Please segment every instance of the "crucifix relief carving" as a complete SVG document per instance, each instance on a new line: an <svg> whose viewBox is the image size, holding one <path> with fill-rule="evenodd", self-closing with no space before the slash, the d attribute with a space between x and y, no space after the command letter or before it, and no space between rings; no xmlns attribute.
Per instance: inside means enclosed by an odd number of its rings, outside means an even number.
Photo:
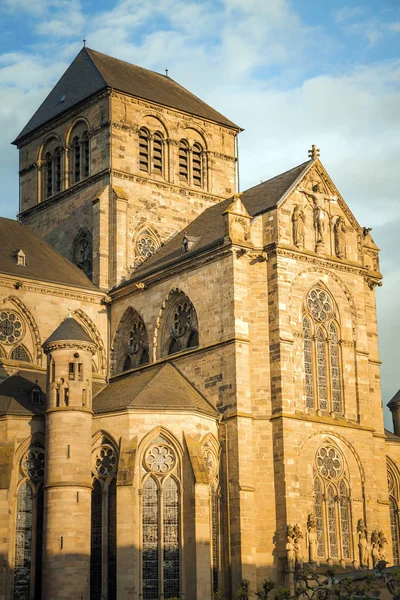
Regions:
<svg viewBox="0 0 400 600"><path fill-rule="evenodd" d="M337 196L330 196L322 191L320 183L315 183L311 190L300 186L297 189L311 199L314 213L314 227L316 235L316 244L315 251L318 253L324 253L328 229L330 218L328 210L328 203L331 201L337 201Z"/></svg>

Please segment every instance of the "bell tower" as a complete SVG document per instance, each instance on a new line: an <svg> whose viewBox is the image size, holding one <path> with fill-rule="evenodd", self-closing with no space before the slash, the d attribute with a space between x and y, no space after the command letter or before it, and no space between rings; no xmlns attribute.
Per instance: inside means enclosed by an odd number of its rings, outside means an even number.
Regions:
<svg viewBox="0 0 400 600"><path fill-rule="evenodd" d="M96 346L83 328L71 316L64 320L43 345L47 358L47 402L45 418L46 469L44 483L43 598L62 600L73 597L82 600L87 600L90 596L90 547L91 483L92 387L92 359Z"/></svg>

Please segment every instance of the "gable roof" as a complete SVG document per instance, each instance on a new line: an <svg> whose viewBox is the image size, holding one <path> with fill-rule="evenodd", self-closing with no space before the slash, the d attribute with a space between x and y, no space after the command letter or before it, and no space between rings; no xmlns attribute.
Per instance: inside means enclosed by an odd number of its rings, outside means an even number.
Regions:
<svg viewBox="0 0 400 600"><path fill-rule="evenodd" d="M160 104L239 130L239 127L169 77L109 56L85 47L79 53L52 90L17 137L13 143L17 144L33 131L99 92L109 87L127 94Z"/></svg>
<svg viewBox="0 0 400 600"><path fill-rule="evenodd" d="M29 229L17 221L0 217L0 273L26 278L86 288L94 290L99 290L88 278L83 271L74 265ZM16 254L21 248L24 252L26 257L26 266L17 265L17 258Z"/></svg>
<svg viewBox="0 0 400 600"><path fill-rule="evenodd" d="M187 411L196 411L212 417L217 417L217 411L183 376L170 362L159 365L149 366L137 371L120 376L111 381L102 391L93 398L93 409L95 414L131 408L136 409L160 411L164 410Z"/></svg>
<svg viewBox="0 0 400 600"><path fill-rule="evenodd" d="M3 380L0 384L0 415L8 414L19 415L42 414L46 407L46 375L42 372L34 372L26 370L21 370ZM41 389L41 398L42 404L31 404L31 394L32 390L37 384Z"/></svg>
<svg viewBox="0 0 400 600"><path fill-rule="evenodd" d="M183 230L170 239L134 271L133 278L141 277L151 271L181 258L185 259L209 248L224 244L224 219L223 214L232 202L232 197L208 208L195 219ZM309 160L294 168L244 191L240 199L252 218L275 207L284 196L290 191L293 186L305 173L315 161ZM181 248L184 231L188 235L190 251L182 255ZM122 287L129 283L128 279L117 287Z"/></svg>
<svg viewBox="0 0 400 600"><path fill-rule="evenodd" d="M84 329L81 324L76 321L72 316L68 316L70 317L65 318L52 334L51 334L43 344L43 346L49 343L57 341L77 341L88 342L94 344L92 339Z"/></svg>

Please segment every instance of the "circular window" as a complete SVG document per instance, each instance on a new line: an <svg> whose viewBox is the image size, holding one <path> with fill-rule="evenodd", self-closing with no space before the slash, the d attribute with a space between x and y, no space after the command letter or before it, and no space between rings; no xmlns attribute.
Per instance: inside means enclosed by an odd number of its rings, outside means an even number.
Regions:
<svg viewBox="0 0 400 600"><path fill-rule="evenodd" d="M331 299L327 292L320 288L313 288L309 293L307 299L307 305L310 312L315 319L321 322L327 320L331 318L333 314L333 310L332 303Z"/></svg>
<svg viewBox="0 0 400 600"><path fill-rule="evenodd" d="M97 476L101 478L106 479L109 475L113 474L116 469L117 463L117 457L113 447L109 445L103 445L95 451L94 458L94 471Z"/></svg>
<svg viewBox="0 0 400 600"><path fill-rule="evenodd" d="M22 462L22 470L25 475L33 481L39 481L43 479L44 475L44 470L45 454L44 449L40 448L31 448L27 453L24 458Z"/></svg>
<svg viewBox="0 0 400 600"><path fill-rule="evenodd" d="M191 324L192 316L192 308L190 302L184 302L176 305L173 315L173 331L176 337L183 336L188 330Z"/></svg>
<svg viewBox="0 0 400 600"><path fill-rule="evenodd" d="M172 470L176 462L174 453L171 448L165 445L158 445L150 448L147 452L145 458L145 464L148 469L149 470L155 473L164 474Z"/></svg>
<svg viewBox="0 0 400 600"><path fill-rule="evenodd" d="M342 461L341 457L335 448L331 447L323 447L319 449L317 456L317 466L318 470L323 477L330 479L334 479L340 476L342 469Z"/></svg>
<svg viewBox="0 0 400 600"><path fill-rule="evenodd" d="M137 242L137 246L138 252L144 259L148 258L153 255L156 249L156 244L153 238L144 234L143 236L140 236Z"/></svg>
<svg viewBox="0 0 400 600"><path fill-rule="evenodd" d="M15 312L11 311L2 311L0 314L0 341L6 344L12 344L22 339L23 335L23 327L22 322L19 316Z"/></svg>

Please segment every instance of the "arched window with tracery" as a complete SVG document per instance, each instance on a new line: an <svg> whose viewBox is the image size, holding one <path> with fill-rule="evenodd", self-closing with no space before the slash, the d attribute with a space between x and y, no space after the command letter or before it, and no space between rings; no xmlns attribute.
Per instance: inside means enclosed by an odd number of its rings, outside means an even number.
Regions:
<svg viewBox="0 0 400 600"><path fill-rule="evenodd" d="M219 451L218 444L214 438L210 437L204 442L202 449L203 456L210 484L210 528L211 550L212 586L212 593L216 594L219 588L220 576L220 499L219 476Z"/></svg>
<svg viewBox="0 0 400 600"><path fill-rule="evenodd" d="M148 447L144 454L143 461L143 468L146 473L142 486L142 596L144 600L158 600L161 594L164 599L180 597L181 586L180 582L181 578L181 501L180 496L181 492L180 463L176 450L168 440L162 436L158 436Z"/></svg>
<svg viewBox="0 0 400 600"><path fill-rule="evenodd" d="M149 172L149 168L150 160L149 162L150 150L150 135L149 131L145 128L141 128L139 131L139 169L148 173Z"/></svg>
<svg viewBox="0 0 400 600"><path fill-rule="evenodd" d="M337 311L330 295L322 287L316 286L308 292L304 308L303 325L303 350L305 406L310 409L314 408L326 412L343 413L343 398L341 368L340 333Z"/></svg>
<svg viewBox="0 0 400 600"><path fill-rule="evenodd" d="M132 267L136 268L153 255L160 246L160 241L158 235L149 227L145 227L136 234L133 239L133 262Z"/></svg>
<svg viewBox="0 0 400 600"><path fill-rule="evenodd" d="M392 542L393 562L396 566L400 564L400 537L399 514L399 478L397 468L387 460L387 475L389 498L389 506L390 526Z"/></svg>
<svg viewBox="0 0 400 600"><path fill-rule="evenodd" d="M43 485L45 454L42 442L33 440L19 463L18 477L15 529L14 572L13 579L13 600L41 600L41 573L43 529Z"/></svg>
<svg viewBox="0 0 400 600"><path fill-rule="evenodd" d="M116 600L116 550L117 546L116 531L116 477L118 466L118 451L114 444L103 435L98 441L92 453L93 488L92 493L91 526L91 557L90 580L90 600L97 600L102 597L112 600Z"/></svg>
<svg viewBox="0 0 400 600"><path fill-rule="evenodd" d="M114 353L115 361L113 368L115 372L123 372L143 365L149 363L149 347L147 330L143 320L135 310L129 307L125 312L118 326L115 337L114 344Z"/></svg>
<svg viewBox="0 0 400 600"><path fill-rule="evenodd" d="M199 339L197 315L195 308L189 298L182 292L177 290L170 294L163 312L161 329L160 334L160 356L171 355L192 348L198 347L199 343Z"/></svg>
<svg viewBox="0 0 400 600"><path fill-rule="evenodd" d="M72 262L87 275L88 279L92 279L93 273L93 243L91 233L85 228L81 228L74 240L72 248Z"/></svg>
<svg viewBox="0 0 400 600"><path fill-rule="evenodd" d="M317 452L314 470L314 510L317 535L317 555L323 559L351 561L351 508L347 468L342 454L335 446L328 443L320 447Z"/></svg>
<svg viewBox="0 0 400 600"><path fill-rule="evenodd" d="M29 337L30 330L21 314L14 309L6 308L0 312L0 343L4 346L3 351L4 355L8 356L12 360L22 361L29 363L33 362L31 353L26 346L31 346L32 341Z"/></svg>

